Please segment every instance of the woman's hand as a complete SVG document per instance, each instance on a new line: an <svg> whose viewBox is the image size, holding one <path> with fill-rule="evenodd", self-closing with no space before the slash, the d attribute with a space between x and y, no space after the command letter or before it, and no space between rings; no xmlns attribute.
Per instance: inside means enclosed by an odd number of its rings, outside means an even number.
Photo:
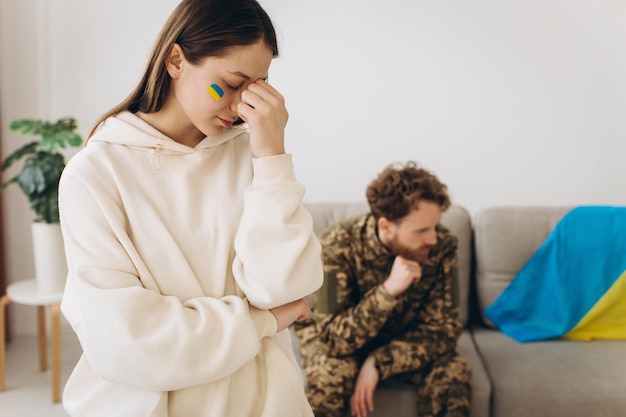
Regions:
<svg viewBox="0 0 626 417"><path fill-rule="evenodd" d="M288 327L296 321L302 321L309 317L311 313L310 308L306 299L304 298L288 303L270 310L274 315L278 323L277 333Z"/></svg>
<svg viewBox="0 0 626 417"><path fill-rule="evenodd" d="M248 86L246 90L242 92L241 101L237 107L238 115L249 125L250 137L250 144L253 156L258 157L277 155L285 153L284 140L284 132L288 117L288 113L286 109L283 96L275 89L263 80L258 80Z"/></svg>

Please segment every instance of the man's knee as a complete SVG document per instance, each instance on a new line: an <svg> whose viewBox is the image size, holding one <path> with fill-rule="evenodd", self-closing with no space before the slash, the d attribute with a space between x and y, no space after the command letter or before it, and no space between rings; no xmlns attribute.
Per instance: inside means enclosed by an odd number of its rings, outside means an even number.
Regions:
<svg viewBox="0 0 626 417"><path fill-rule="evenodd" d="M306 369L307 388L306 392L308 400L316 415L329 416L342 416L346 406L346 402L352 393L354 381L358 368L356 361L350 358L335 358L324 356L312 358L308 361Z"/></svg>
<svg viewBox="0 0 626 417"><path fill-rule="evenodd" d="M429 377L431 383L453 381L461 383L469 383L472 375L471 368L468 361L462 356L454 352L450 352L434 362L431 373Z"/></svg>
<svg viewBox="0 0 626 417"><path fill-rule="evenodd" d="M418 415L431 417L448 416L468 416L470 411L471 393L471 369L466 359L455 352L449 352L433 362L432 366L418 389Z"/></svg>

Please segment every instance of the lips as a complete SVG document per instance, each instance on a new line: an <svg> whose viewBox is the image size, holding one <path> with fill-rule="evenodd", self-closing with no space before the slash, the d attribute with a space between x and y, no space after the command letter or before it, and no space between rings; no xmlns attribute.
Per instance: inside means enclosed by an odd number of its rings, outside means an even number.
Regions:
<svg viewBox="0 0 626 417"><path fill-rule="evenodd" d="M232 120L232 121L224 119L220 117L218 117L223 127L228 128L232 127L235 120Z"/></svg>

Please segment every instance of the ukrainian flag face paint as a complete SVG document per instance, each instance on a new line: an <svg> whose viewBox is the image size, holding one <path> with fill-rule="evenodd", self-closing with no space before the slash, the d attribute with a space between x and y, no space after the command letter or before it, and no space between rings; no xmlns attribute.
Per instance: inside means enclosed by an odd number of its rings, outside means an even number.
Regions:
<svg viewBox="0 0 626 417"><path fill-rule="evenodd" d="M207 90L208 92L215 101L219 101L223 96L224 92L221 87L220 88L217 84L213 84L209 86L208 85Z"/></svg>

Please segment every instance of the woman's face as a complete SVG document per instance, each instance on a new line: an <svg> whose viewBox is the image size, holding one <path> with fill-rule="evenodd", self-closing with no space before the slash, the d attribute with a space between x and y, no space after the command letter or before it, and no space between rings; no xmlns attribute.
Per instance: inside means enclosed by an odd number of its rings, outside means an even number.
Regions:
<svg viewBox="0 0 626 417"><path fill-rule="evenodd" d="M225 56L207 58L197 65L193 65L186 61L178 44L173 47L168 64L168 71L173 76L171 89L163 108L172 117L167 117L173 124L166 133L173 139L193 147L206 136L216 136L221 134L225 128L231 127L238 117L237 106L241 99L241 94L252 83L260 79L267 79L269 67L273 57L271 50L264 42L260 41L252 45L230 48ZM209 92L210 87L214 92Z"/></svg>

